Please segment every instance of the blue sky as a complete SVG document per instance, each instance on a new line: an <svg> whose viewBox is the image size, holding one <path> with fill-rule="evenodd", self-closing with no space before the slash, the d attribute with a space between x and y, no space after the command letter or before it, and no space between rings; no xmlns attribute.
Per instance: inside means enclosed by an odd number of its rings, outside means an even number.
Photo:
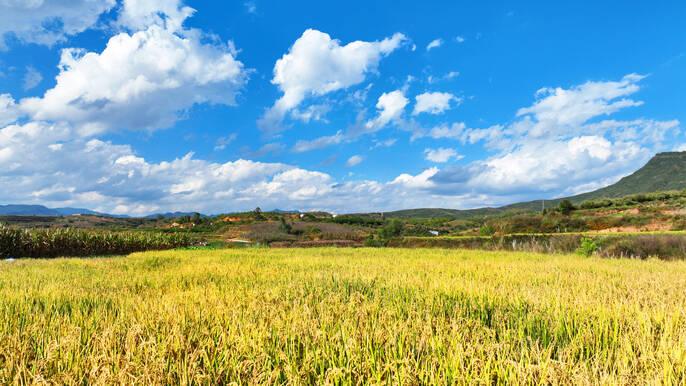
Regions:
<svg viewBox="0 0 686 386"><path fill-rule="evenodd" d="M432 2L350 1L336 5L329 2L130 0L47 0L30 3L0 3L0 185L0 202L76 206L134 215L170 210L193 210L215 213L256 207L347 212L427 207L471 208L578 193L609 184L643 165L655 152L686 149L682 123L686 118L686 3L680 1L650 2L488 2Z"/></svg>

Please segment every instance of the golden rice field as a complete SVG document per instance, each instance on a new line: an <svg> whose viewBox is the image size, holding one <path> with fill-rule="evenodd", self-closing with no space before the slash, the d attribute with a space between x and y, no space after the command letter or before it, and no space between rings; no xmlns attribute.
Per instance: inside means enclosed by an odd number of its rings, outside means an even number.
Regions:
<svg viewBox="0 0 686 386"><path fill-rule="evenodd" d="M232 249L135 253L127 257L92 259L22 260L0 263L0 383L107 384L448 384L677 384L686 382L686 262L611 260L576 256L432 249Z"/></svg>

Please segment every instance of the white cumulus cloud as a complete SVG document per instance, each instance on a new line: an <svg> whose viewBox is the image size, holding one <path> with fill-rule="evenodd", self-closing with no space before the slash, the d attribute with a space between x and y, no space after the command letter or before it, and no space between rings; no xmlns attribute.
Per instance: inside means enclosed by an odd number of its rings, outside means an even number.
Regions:
<svg viewBox="0 0 686 386"><path fill-rule="evenodd" d="M417 115L423 113L435 114L440 114L448 110L452 107L450 103L454 102L459 103L460 99L451 93L443 92L426 92L415 96L416 102L413 112L413 115Z"/></svg>
<svg viewBox="0 0 686 386"><path fill-rule="evenodd" d="M402 90L395 90L395 91L384 93L379 97L376 106L378 113L376 118L365 123L365 129L370 132L378 130L384 127L392 121L397 120L401 117L403 112L409 101L405 96Z"/></svg>
<svg viewBox="0 0 686 386"><path fill-rule="evenodd" d="M337 40L331 38L328 34L309 28L295 42L288 53L276 61L272 83L279 87L283 94L258 122L261 129L272 132L280 130L285 114L297 107L308 97L320 96L358 84L364 81L368 73L376 71L381 58L396 50L407 38L398 32L391 37L375 42L356 41L343 45Z"/></svg>
<svg viewBox="0 0 686 386"><path fill-rule="evenodd" d="M146 29L153 25L162 26L167 29L175 31L181 29L183 24L186 19L194 14L195 10L189 6L184 6L180 0L123 0L123 4L118 18L117 23L122 26L134 31Z"/></svg>
<svg viewBox="0 0 686 386"><path fill-rule="evenodd" d="M180 118L183 112L196 104L205 103L233 105L237 94L247 80L247 72L241 62L236 59L231 45L203 43L197 33L180 34L153 24L148 29L131 34L121 33L111 38L106 47L101 53L72 49L63 50L59 66L60 70L55 87L47 91L43 97L25 99L21 103L22 110L36 120L59 120L72 123L85 133L93 133L121 129L155 129L169 127Z"/></svg>
<svg viewBox="0 0 686 386"><path fill-rule="evenodd" d="M452 159L461 159L462 157L455 149L449 148L439 148L435 149L427 148L424 152L426 159L432 162L439 163L443 163L447 162Z"/></svg>
<svg viewBox="0 0 686 386"><path fill-rule="evenodd" d="M433 177L438 190L471 191L494 195L521 195L526 198L535 193L549 195L572 194L580 192L575 187L597 188L597 182L611 183L640 167L656 152L668 149L666 140L678 134L680 124L677 120L659 121L643 119L621 121L603 118L623 109L642 105L628 97L640 89L638 83L643 77L631 73L618 81L590 82L569 88L546 88L538 92L536 102L531 106L518 110L515 121L507 126L497 125L484 129L472 129L461 123L435 127L429 133L429 137L452 139L471 144L484 143L486 147L498 152L487 159L475 162L466 167L444 168Z"/></svg>
<svg viewBox="0 0 686 386"><path fill-rule="evenodd" d="M110 10L116 5L116 0L1 0L0 5L0 49L6 48L7 39L10 34L23 42L50 45L64 41L67 37L75 35L88 29L96 24L101 14Z"/></svg>

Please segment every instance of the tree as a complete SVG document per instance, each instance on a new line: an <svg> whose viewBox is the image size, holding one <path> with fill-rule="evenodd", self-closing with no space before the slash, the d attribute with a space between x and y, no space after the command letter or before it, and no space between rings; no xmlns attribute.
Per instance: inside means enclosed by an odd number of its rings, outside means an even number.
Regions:
<svg viewBox="0 0 686 386"><path fill-rule="evenodd" d="M258 221L263 220L266 218L262 215L262 211L260 207L256 207L253 212L254 218L254 219Z"/></svg>
<svg viewBox="0 0 686 386"><path fill-rule="evenodd" d="M292 232L292 225L287 222L284 217L280 217L280 227L279 227L282 232L289 234Z"/></svg>
<svg viewBox="0 0 686 386"><path fill-rule="evenodd" d="M392 219L385 224L379 231L379 235L381 239L388 240L392 238L400 236L403 232L404 226L403 222L398 219Z"/></svg>
<svg viewBox="0 0 686 386"><path fill-rule="evenodd" d="M567 200L562 200L559 205L559 209L561 213L565 215L569 215L572 211L576 210L576 208L571 201Z"/></svg>

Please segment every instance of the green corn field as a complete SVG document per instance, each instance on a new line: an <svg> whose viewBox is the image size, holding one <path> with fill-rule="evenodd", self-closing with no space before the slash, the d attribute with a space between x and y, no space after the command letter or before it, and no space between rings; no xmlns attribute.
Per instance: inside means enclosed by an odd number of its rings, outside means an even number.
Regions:
<svg viewBox="0 0 686 386"><path fill-rule="evenodd" d="M686 380L686 262L674 261L588 258L575 255L551 255L511 252L422 249L250 249L153 251L111 258L0 261L0 383L101 384L448 384L684 384Z"/></svg>
<svg viewBox="0 0 686 386"><path fill-rule="evenodd" d="M138 251L172 249L192 245L192 240L188 235L179 233L166 234L157 232L115 232L84 230L69 228L45 229L34 229L30 230L13 228L0 224L0 258L43 257L112 255L119 254L125 254Z"/></svg>

